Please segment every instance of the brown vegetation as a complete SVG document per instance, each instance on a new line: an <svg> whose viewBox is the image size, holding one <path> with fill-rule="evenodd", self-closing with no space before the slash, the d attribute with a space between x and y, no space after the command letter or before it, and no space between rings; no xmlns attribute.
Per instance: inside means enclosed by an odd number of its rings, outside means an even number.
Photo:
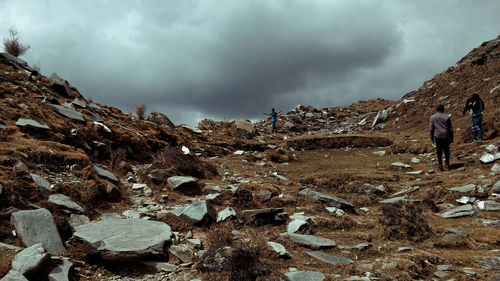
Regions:
<svg viewBox="0 0 500 281"><path fill-rule="evenodd" d="M30 49L30 45L24 45L20 43L18 35L18 31L13 27L12 26L9 30L9 37L5 38L4 37L3 43L5 52L10 54L16 57L18 57L24 54Z"/></svg>

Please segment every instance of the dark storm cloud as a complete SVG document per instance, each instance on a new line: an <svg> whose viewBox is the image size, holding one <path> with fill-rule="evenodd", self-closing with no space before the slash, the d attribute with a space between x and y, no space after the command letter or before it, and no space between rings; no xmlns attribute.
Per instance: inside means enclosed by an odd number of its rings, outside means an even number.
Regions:
<svg viewBox="0 0 500 281"><path fill-rule="evenodd" d="M231 1L215 0L193 1L24 1L0 0L0 25L5 27L0 34L6 34L9 26L16 26L23 40L33 47L25 58L32 64L39 64L46 75L56 72L71 82L87 97L91 97L96 101L118 107L127 112L133 110L134 105L146 104L149 110L156 110L167 114L175 123L186 122L192 124L206 117L215 119L262 118L261 112L273 107L286 111L298 103L320 107L342 105L362 99L381 97L397 99L409 91L417 88L426 80L451 65L475 46L498 35L498 1L387 1L349 0Z"/></svg>

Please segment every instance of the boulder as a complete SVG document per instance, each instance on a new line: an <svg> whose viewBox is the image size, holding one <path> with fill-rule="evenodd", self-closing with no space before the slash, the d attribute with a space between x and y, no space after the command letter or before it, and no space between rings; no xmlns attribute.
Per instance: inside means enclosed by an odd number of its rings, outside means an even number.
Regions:
<svg viewBox="0 0 500 281"><path fill-rule="evenodd" d="M17 233L21 238L24 244L28 247L38 243L42 243L43 247L51 254L61 253L65 250L55 224L53 216L48 210L42 208L35 210L27 210L14 212L11 217L11 221L15 228Z"/></svg>
<svg viewBox="0 0 500 281"><path fill-rule="evenodd" d="M73 97L74 95L73 91L70 87L69 83L65 80L59 77L56 73L52 73L49 78L50 86L52 88L60 94L67 97Z"/></svg>
<svg viewBox="0 0 500 281"><path fill-rule="evenodd" d="M49 106L55 109L55 111L61 115L69 118L74 120L84 122L85 120L82 114L74 109L69 107L51 104Z"/></svg>
<svg viewBox="0 0 500 281"><path fill-rule="evenodd" d="M54 194L50 195L48 200L49 202L62 207L66 208L70 210L79 212L80 213L85 213L85 209L81 206L73 201L72 199L65 195L61 194Z"/></svg>
<svg viewBox="0 0 500 281"><path fill-rule="evenodd" d="M354 205L351 203L347 201L340 198L334 196L328 195L322 193L308 188L304 188L297 194L300 196L306 197L314 202L319 203L325 203L329 206L331 207L335 207L354 212Z"/></svg>
<svg viewBox="0 0 500 281"><path fill-rule="evenodd" d="M455 187L450 188L449 191L463 193L471 193L475 191L476 187L476 185L474 184L467 184L467 185Z"/></svg>
<svg viewBox="0 0 500 281"><path fill-rule="evenodd" d="M49 128L45 123L30 119L19 118L16 123L16 126L23 127L28 127L36 129L46 130L50 130L50 126Z"/></svg>
<svg viewBox="0 0 500 281"><path fill-rule="evenodd" d="M50 254L46 253L46 250L43 248L42 243L37 243L23 250L16 255L12 262L12 269L26 276L29 276L34 274L42 268L50 259Z"/></svg>
<svg viewBox="0 0 500 281"><path fill-rule="evenodd" d="M71 240L81 241L92 247L104 260L111 261L122 261L139 259L145 256L159 254L163 253L164 245L171 240L172 232L170 226L162 222L139 219L120 219L115 219L102 220L75 227L75 231Z"/></svg>
<svg viewBox="0 0 500 281"><path fill-rule="evenodd" d="M62 264L58 265L54 268L51 271L48 276L48 280L51 281L69 281L69 273L73 264L73 263L66 259L63 259Z"/></svg>
<svg viewBox="0 0 500 281"><path fill-rule="evenodd" d="M346 258L333 255L322 252L307 252L305 253L317 259L327 263L335 265L340 264L352 264L353 260Z"/></svg>
<svg viewBox="0 0 500 281"><path fill-rule="evenodd" d="M175 128L175 124L165 115L161 113L157 112L151 112L146 119L147 120L155 123L161 125L163 125L171 129Z"/></svg>
<svg viewBox="0 0 500 281"><path fill-rule="evenodd" d="M256 131L255 126L251 121L243 120L235 120L234 123L236 127L239 131L243 132L244 134L247 138L251 138L254 136Z"/></svg>
<svg viewBox="0 0 500 281"><path fill-rule="evenodd" d="M285 276L291 281L322 281L326 278L324 274L320 272L306 271L294 271L292 272L285 273Z"/></svg>
<svg viewBox="0 0 500 281"><path fill-rule="evenodd" d="M169 177L167 180L168 184L173 191L177 191L187 195L197 195L201 194L201 187L198 182L198 179L193 177L181 176L172 176L174 177Z"/></svg>
<svg viewBox="0 0 500 281"><path fill-rule="evenodd" d="M196 225L201 225L210 224L216 220L216 212L211 202L204 200L195 201L189 205L186 205L178 208L171 212L180 217L184 219L190 223Z"/></svg>
<svg viewBox="0 0 500 281"><path fill-rule="evenodd" d="M0 281L29 281L22 274L14 270L10 270Z"/></svg>
<svg viewBox="0 0 500 281"><path fill-rule="evenodd" d="M187 245L181 244L177 245L174 245L170 246L169 251L172 255L176 257L183 263L193 262L194 257L194 253L192 249L190 249Z"/></svg>
<svg viewBox="0 0 500 281"><path fill-rule="evenodd" d="M95 165L94 164L94 169L98 175L102 178L104 178L108 180L110 180L114 182L118 182L118 178L112 173L106 170Z"/></svg>
<svg viewBox="0 0 500 281"><path fill-rule="evenodd" d="M382 110L379 111L374 119L371 127L374 128L377 124L385 122L388 116L394 109L395 108L390 107L389 108Z"/></svg>
<svg viewBox="0 0 500 281"><path fill-rule="evenodd" d="M287 238L296 244L300 245L301 246L316 250L319 249L331 249L335 247L335 241L328 239L315 236L311 235L298 234L292 233L281 233L280 236Z"/></svg>

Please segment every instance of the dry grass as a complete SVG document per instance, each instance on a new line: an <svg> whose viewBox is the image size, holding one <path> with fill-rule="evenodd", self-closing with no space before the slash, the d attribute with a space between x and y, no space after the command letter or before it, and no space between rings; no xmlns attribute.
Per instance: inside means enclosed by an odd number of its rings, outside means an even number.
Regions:
<svg viewBox="0 0 500 281"><path fill-rule="evenodd" d="M140 104L135 107L135 112L138 117L140 120L144 120L146 111L146 105L144 104Z"/></svg>
<svg viewBox="0 0 500 281"><path fill-rule="evenodd" d="M381 207L382 215L379 220L384 229L384 235L386 239L391 240L407 239L414 241L421 241L431 237L433 232L425 219L420 215L422 210L418 206L409 203L405 204L398 203L396 204L388 204Z"/></svg>

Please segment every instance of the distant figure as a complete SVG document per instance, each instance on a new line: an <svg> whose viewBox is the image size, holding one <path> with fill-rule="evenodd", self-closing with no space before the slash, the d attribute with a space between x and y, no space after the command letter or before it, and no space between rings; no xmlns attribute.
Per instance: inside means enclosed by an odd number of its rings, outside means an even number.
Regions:
<svg viewBox="0 0 500 281"><path fill-rule="evenodd" d="M482 142L482 121L484 109L484 104L483 102L477 93L473 93L471 97L467 100L463 112L463 116L468 110L472 121L472 126L473 142Z"/></svg>
<svg viewBox="0 0 500 281"><path fill-rule="evenodd" d="M429 128L431 141L435 146L437 150L437 156L438 160L439 170L443 171L442 160L442 156L443 150L445 155L445 161L446 169L449 169L450 160L450 151L449 146L453 141L453 132L451 120L450 116L444 113L444 107L441 103L436 108L437 112L430 117L430 123Z"/></svg>
<svg viewBox="0 0 500 281"><path fill-rule="evenodd" d="M277 112L276 113L274 108L272 108L271 111L271 113L264 113L265 115L269 115L271 117L272 125L272 132L277 132L276 125L275 126L276 122L277 115L281 113L281 111Z"/></svg>

